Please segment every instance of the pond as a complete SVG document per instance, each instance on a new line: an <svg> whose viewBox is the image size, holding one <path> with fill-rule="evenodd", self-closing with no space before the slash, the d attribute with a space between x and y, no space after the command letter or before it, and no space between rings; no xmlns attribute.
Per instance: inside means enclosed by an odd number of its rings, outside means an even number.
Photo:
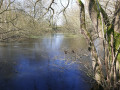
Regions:
<svg viewBox="0 0 120 90"><path fill-rule="evenodd" d="M88 55L87 47L87 43L86 43L84 38L80 36L64 34L57 33L59 34L53 34L42 37L38 39L30 39L25 41L12 43L0 44L0 90L90 90L91 86L90 85L86 80L88 80L89 81L87 77L83 72L82 70L84 70L81 64L81 63L78 62L83 60L85 64L89 59L90 62L90 57L86 55L85 57L86 52ZM77 58L75 58L77 52L78 53L77 55L81 57Z"/></svg>

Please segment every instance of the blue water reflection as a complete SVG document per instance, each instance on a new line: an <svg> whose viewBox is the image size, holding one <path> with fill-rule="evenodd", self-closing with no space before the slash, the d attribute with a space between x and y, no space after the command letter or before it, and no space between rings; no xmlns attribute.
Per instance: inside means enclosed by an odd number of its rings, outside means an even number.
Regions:
<svg viewBox="0 0 120 90"><path fill-rule="evenodd" d="M64 53L61 48L65 47L70 48L71 41L75 43L75 39L69 38L65 39L63 34L55 34L57 35L52 35L48 37L45 37L40 39L27 41L22 43L19 43L9 44L5 47L0 47L0 64L1 62L0 69L0 90L88 90L90 89L90 85L88 83L84 82L83 74L82 73L79 69L79 64L74 64L68 65L65 60L59 60L59 58L55 58L57 59L53 58L58 55L63 55L64 58Z"/></svg>

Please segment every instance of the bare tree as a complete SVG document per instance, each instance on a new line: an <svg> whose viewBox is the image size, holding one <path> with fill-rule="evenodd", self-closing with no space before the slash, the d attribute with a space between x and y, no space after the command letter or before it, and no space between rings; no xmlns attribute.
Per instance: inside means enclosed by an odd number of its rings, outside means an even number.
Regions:
<svg viewBox="0 0 120 90"><path fill-rule="evenodd" d="M86 26L85 9L84 5L81 0L77 0L78 4L80 8L80 31L85 37L89 45L89 49L91 53L92 59L93 68L94 74L93 79L97 81L98 85L100 85L105 89L107 90L114 89L118 88L119 78L119 69L120 51L120 33L118 32L119 30L119 17L120 9L119 5L120 1L113 1L116 2L115 7L115 11L113 15L113 16L110 17L108 12L107 11L108 9L111 13L112 12L114 11L110 11L107 6L110 2L108 0L106 6L106 7L102 8L104 7L101 5L99 0L89 0L87 1L88 5L88 14L90 18L91 22L93 26L93 29L91 34ZM103 49L102 48L103 54L103 58L99 53L99 49L96 45L96 40L100 40L97 42L102 42L98 44L101 45ZM53 3L54 2L50 2L50 4L48 7L47 12L50 9ZM65 7L63 8L65 9L69 6Z"/></svg>
<svg viewBox="0 0 120 90"><path fill-rule="evenodd" d="M1 0L0 3L0 41L11 41L18 40L18 39L31 37L31 38L35 36L37 36L41 34L46 30L47 31L46 27L47 29L49 26L47 20L46 21L43 17L42 19L43 13L43 5L41 1L42 0L28 0L24 2L22 2L22 3L16 0Z"/></svg>

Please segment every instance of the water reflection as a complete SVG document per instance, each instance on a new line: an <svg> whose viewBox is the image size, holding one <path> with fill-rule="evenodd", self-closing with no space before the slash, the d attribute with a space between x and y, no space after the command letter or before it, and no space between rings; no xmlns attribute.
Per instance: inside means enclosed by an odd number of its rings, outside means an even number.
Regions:
<svg viewBox="0 0 120 90"><path fill-rule="evenodd" d="M18 43L8 43L6 47L1 46L0 49L0 90L88 90L90 89L90 85L88 83L84 82L84 77L83 79L82 74L78 67L81 65L77 64L72 64L70 65L66 64L65 60L59 60L59 58L54 58L55 56L60 55L64 58L64 54L63 49L74 49L78 50L81 48L85 48L86 46L86 42L82 39L80 37L78 41L78 39L74 37L74 38L65 37L65 35L61 34L53 34L55 35L46 36L42 38L35 40L36 39L25 41L22 43L16 42Z"/></svg>

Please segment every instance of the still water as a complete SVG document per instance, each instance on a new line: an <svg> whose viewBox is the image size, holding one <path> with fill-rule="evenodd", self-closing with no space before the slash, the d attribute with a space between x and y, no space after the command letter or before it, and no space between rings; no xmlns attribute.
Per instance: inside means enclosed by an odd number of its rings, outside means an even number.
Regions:
<svg viewBox="0 0 120 90"><path fill-rule="evenodd" d="M82 37L78 38L78 37L73 35L57 34L51 34L53 35L48 35L40 38L38 39L33 39L21 42L10 43L2 44L0 46L0 90L89 90L90 88L90 84L85 81L85 76L80 69L81 67L80 63L72 63L76 60L73 61L72 59L67 60L67 59L72 56L69 54L66 59L65 49L67 53L71 53L71 50L74 50L73 54L82 49L86 50L87 45L85 41ZM86 60L85 57L84 60Z"/></svg>

